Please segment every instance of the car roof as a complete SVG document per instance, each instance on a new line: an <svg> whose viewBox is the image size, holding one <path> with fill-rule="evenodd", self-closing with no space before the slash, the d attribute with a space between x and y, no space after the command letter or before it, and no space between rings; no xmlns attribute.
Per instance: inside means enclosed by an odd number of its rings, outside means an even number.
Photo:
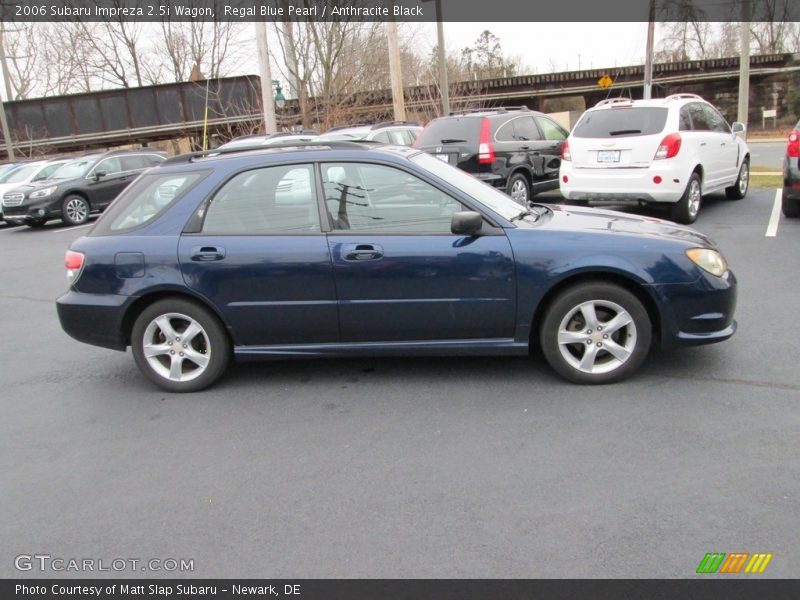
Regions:
<svg viewBox="0 0 800 600"><path fill-rule="evenodd" d="M609 98L601 101L587 110L604 110L622 107L649 108L647 107L662 108L679 107L691 102L699 102L707 104L712 104L699 95L687 93L678 93L662 98L645 99L617 98Z"/></svg>
<svg viewBox="0 0 800 600"><path fill-rule="evenodd" d="M300 160L316 161L321 160L329 161L340 159L386 158L392 160L405 159L420 153L418 149L407 146L395 146L360 140L358 141L318 141L258 146L192 153L169 158L157 168L163 169L175 166L178 170L183 171L187 165L202 166L245 164L261 164Z"/></svg>

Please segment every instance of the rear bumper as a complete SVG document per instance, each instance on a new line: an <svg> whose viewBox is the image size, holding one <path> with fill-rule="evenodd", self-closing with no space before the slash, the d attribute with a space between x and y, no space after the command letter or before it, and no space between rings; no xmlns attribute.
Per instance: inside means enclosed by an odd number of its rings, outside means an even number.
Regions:
<svg viewBox="0 0 800 600"><path fill-rule="evenodd" d="M687 173L679 172L678 165L669 160L654 162L650 167L642 168L576 168L572 162L562 160L559 176L560 191L564 198L571 200L613 200L639 202L640 201L653 202L676 203L682 196L687 184ZM661 177L661 182L657 184L653 181L656 176Z"/></svg>
<svg viewBox="0 0 800 600"><path fill-rule="evenodd" d="M62 327L67 334L80 342L112 349L124 351L127 345L122 326L127 307L137 298L129 296L93 294L86 294L71 290L57 299L57 313Z"/></svg>
<svg viewBox="0 0 800 600"><path fill-rule="evenodd" d="M737 283L734 273L729 270L722 278L704 273L699 280L690 284L675 284L653 285L652 289L662 309L661 316L661 346L665 348L701 345L719 342L727 339L735 333L737 326L734 316L737 299Z"/></svg>

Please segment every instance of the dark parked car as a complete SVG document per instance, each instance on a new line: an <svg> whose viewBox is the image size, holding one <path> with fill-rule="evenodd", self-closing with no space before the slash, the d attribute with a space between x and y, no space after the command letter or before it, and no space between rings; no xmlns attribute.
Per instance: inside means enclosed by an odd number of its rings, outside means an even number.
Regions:
<svg viewBox="0 0 800 600"><path fill-rule="evenodd" d="M479 179L504 191L522 206L527 206L533 194L557 188L562 146L569 133L563 127L544 114L520 107L468 112L435 119L430 122L416 140L413 146L432 154L441 160L469 172Z"/></svg>
<svg viewBox="0 0 800 600"><path fill-rule="evenodd" d="M783 168L783 178L782 209L785 216L793 218L800 217L800 123L798 123L788 138L787 148Z"/></svg>
<svg viewBox="0 0 800 600"><path fill-rule="evenodd" d="M525 354L538 343L552 367L567 379L582 383L603 383L621 379L638 369L654 341L667 348L723 341L735 332L736 279L712 241L694 230L665 221L588 208L535 205L528 209L464 172L413 148L346 142L177 156L142 176L120 196L85 236L75 241L65 257L70 290L56 302L63 329L79 341L119 350L131 345L137 366L154 382L169 391L194 391L208 386L222 375L231 357L247 359L348 356Z"/></svg>
<svg viewBox="0 0 800 600"><path fill-rule="evenodd" d="M6 221L24 223L31 227L42 227L48 220L60 218L69 225L80 225L88 220L91 212L104 210L113 199L143 171L164 161L166 153L144 149L135 151L118 151L88 154L72 160L64 164L46 179L15 188L5 193L2 200Z"/></svg>

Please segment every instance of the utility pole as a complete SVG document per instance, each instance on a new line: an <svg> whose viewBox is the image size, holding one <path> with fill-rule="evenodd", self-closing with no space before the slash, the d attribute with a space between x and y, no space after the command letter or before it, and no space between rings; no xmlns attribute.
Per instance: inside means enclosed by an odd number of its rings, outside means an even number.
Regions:
<svg viewBox="0 0 800 600"><path fill-rule="evenodd" d="M11 89L6 66L6 57L4 48L3 29L0 24L0 68L2 71L2 77L8 97L4 99L0 97L0 123L8 157L9 162L15 162L15 157L13 147L13 143L8 125L5 107L5 101L11 101Z"/></svg>
<svg viewBox="0 0 800 600"><path fill-rule="evenodd" d="M750 61L750 30L751 8L750 0L743 0L741 6L740 39L740 66L737 119L747 127L748 122L749 102L749 83Z"/></svg>
<svg viewBox="0 0 800 600"><path fill-rule="evenodd" d="M437 28L438 50L439 74L439 83L442 106L443 116L449 115L450 111L449 85L447 69L446 54L441 6L441 0L435 0Z"/></svg>
<svg viewBox="0 0 800 600"><path fill-rule="evenodd" d="M398 38L397 23L393 18L386 22L386 31L388 43L390 72L391 80L394 115L394 121L406 121L406 114L401 63L401 56ZM395 2L388 2L393 6Z"/></svg>
<svg viewBox="0 0 800 600"><path fill-rule="evenodd" d="M273 133L277 132L274 101L272 93L272 82L271 69L269 61L269 57L266 25L268 23L256 21L255 24L256 39L258 55L260 83L264 118L265 133Z"/></svg>
<svg viewBox="0 0 800 600"><path fill-rule="evenodd" d="M653 62L654 34L655 22L655 0L650 0L648 19L648 24L644 76L643 99L647 100L652 98Z"/></svg>

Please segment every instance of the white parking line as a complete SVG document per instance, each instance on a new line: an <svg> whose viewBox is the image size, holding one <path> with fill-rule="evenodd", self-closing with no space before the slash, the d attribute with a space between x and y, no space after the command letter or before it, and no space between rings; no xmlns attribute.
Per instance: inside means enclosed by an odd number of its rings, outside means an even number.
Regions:
<svg viewBox="0 0 800 600"><path fill-rule="evenodd" d="M95 223L93 222L82 225L66 228L60 228L49 230L48 233L56 233L67 232L76 230L92 226Z"/></svg>
<svg viewBox="0 0 800 600"><path fill-rule="evenodd" d="M775 237L777 233L778 225L780 217L781 209L782 189L776 189L775 197L771 214L765 235L765 237Z"/></svg>

